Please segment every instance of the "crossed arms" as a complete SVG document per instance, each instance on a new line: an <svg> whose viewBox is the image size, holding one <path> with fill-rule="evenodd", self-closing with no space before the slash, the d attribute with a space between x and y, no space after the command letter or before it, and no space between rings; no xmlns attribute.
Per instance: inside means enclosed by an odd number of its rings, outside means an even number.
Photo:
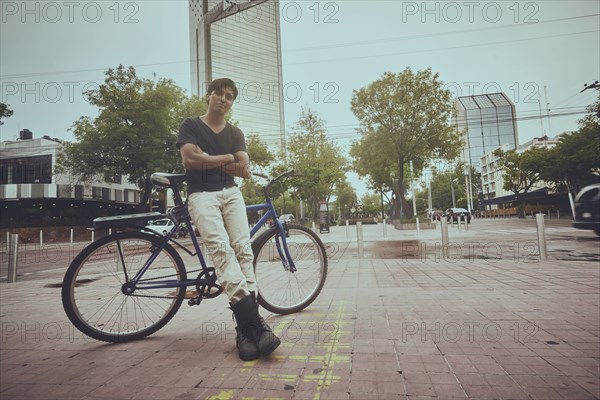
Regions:
<svg viewBox="0 0 600 400"><path fill-rule="evenodd" d="M246 179L250 177L249 164L249 158L247 152L243 151L239 151L234 154L214 155L210 155L206 153L198 146L187 142L180 147L180 153L182 157L183 163L186 170L201 170L219 168L229 175L240 177Z"/></svg>

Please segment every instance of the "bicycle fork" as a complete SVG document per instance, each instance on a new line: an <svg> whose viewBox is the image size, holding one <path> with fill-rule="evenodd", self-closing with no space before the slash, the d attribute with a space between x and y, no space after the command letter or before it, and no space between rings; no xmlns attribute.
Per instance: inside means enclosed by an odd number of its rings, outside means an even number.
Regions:
<svg viewBox="0 0 600 400"><path fill-rule="evenodd" d="M287 231L284 226L285 235L282 235L281 233L275 236L275 242L278 253L283 266L284 270L293 273L297 271L294 263L289 251L285 237L287 235Z"/></svg>

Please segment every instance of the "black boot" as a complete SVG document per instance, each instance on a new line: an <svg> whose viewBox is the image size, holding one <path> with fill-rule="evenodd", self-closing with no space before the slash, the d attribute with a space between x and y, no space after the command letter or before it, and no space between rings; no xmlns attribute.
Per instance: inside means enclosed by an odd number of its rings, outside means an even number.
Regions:
<svg viewBox="0 0 600 400"><path fill-rule="evenodd" d="M261 328L260 322L258 321L256 308L254 300L252 296L248 295L233 305L230 305L235 317L237 323L236 330L236 343L238 350L238 354L241 360L250 361L258 359L260 355L258 344L258 339L260 334Z"/></svg>
<svg viewBox="0 0 600 400"><path fill-rule="evenodd" d="M258 348L261 356L265 357L272 353L281 343L279 338L273 333L271 329L266 322L260 315L258 311L259 305L254 292L251 292L251 296L254 303L255 308L258 321L259 330L258 341Z"/></svg>

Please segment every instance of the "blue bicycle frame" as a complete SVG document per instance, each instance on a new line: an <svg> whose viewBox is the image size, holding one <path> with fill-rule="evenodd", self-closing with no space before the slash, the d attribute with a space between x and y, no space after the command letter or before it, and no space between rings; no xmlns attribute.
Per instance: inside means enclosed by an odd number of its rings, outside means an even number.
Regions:
<svg viewBox="0 0 600 400"><path fill-rule="evenodd" d="M173 280L161 280L143 281L142 279L145 273L155 260L158 255L165 248L169 242L173 242L192 256L196 255L203 271L208 271L208 267L193 229L190 216L187 214L182 221L178 222L164 238L159 247L153 251L149 259L145 262L143 266L129 282L132 292L136 289L147 289L194 286L196 283L196 279L187 279L183 281ZM267 210L250 232L252 238L259 230L264 225L271 219L272 219L279 234L275 241L277 251L279 255L282 265L285 270L294 273L296 269L288 248L286 240L286 227L278 220L274 205L265 190L266 199L265 203L249 205L245 206L247 211L254 211ZM196 254L192 254L189 250L181 245L173 238L182 224L186 225L190 234ZM176 203L181 207L185 207L178 191L174 191Z"/></svg>

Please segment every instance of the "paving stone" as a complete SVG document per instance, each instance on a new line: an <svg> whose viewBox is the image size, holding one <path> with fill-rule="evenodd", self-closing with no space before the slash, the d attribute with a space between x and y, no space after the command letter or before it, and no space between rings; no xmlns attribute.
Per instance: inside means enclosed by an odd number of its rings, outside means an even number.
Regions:
<svg viewBox="0 0 600 400"><path fill-rule="evenodd" d="M244 362L236 355L234 325L224 297L206 301L199 307L183 307L168 325L147 339L115 345L88 339L71 326L60 304L60 290L47 286L57 279L40 279L12 284L0 283L0 399L35 399L224 399L388 399L600 399L600 297L600 268L589 262L550 260L546 262L515 262L512 256L490 262L475 260L347 258L331 262L328 280L320 296L308 309L294 315L280 316L261 311L283 342L270 358Z"/></svg>

